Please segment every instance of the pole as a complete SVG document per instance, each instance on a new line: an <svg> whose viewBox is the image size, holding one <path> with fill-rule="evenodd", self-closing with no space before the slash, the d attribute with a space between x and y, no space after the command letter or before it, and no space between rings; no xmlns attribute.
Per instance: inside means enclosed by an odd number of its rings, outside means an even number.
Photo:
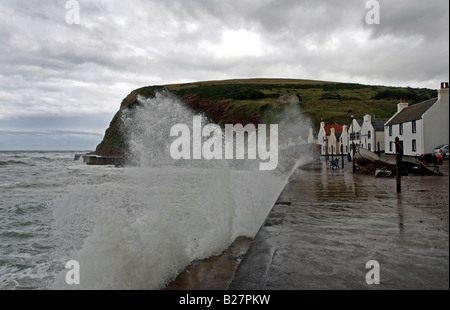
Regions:
<svg viewBox="0 0 450 310"><path fill-rule="evenodd" d="M353 166L353 172L356 172L356 164L355 160L356 154L356 147L354 142L352 142L352 149L353 157L352 155L353 160L352 158Z"/></svg>
<svg viewBox="0 0 450 310"><path fill-rule="evenodd" d="M341 144L341 159L342 163L341 166L342 164L342 169L344 169L344 159L343 148L343 144Z"/></svg>
<svg viewBox="0 0 450 310"><path fill-rule="evenodd" d="M396 156L396 183L397 193L400 193L401 191L401 183L402 165L402 156L403 152L401 148L400 142L398 137L395 138Z"/></svg>

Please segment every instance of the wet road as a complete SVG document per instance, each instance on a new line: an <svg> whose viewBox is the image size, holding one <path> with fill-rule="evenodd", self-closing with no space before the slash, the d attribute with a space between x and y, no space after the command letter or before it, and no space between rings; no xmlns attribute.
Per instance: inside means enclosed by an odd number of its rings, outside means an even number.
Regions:
<svg viewBox="0 0 450 310"><path fill-rule="evenodd" d="M447 161L441 169L445 176L410 176L402 178L402 192L397 194L395 178L380 178L352 173L351 166L332 171L325 162L317 162L298 169L292 176L240 264L228 289L233 290L291 290L382 289L386 290L405 289L449 289L449 182ZM366 267L366 263L374 259L379 265L379 273L371 266ZM369 283L379 275L380 284L368 284L365 277L369 273Z"/></svg>

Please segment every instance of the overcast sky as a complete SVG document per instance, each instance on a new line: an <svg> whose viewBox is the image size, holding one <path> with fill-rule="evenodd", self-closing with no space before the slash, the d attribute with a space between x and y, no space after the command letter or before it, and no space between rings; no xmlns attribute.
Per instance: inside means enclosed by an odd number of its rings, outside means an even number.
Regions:
<svg viewBox="0 0 450 310"><path fill-rule="evenodd" d="M74 6L66 8L67 0L0 0L0 150L16 149L91 150L100 142L106 129L124 97L133 90L143 86L208 80L261 77L274 78L295 78L382 85L438 88L439 83L449 79L449 0L379 0L380 24L367 24L366 17L374 18L372 7L366 7L367 0L151 0L79 0L80 24L70 24Z"/></svg>

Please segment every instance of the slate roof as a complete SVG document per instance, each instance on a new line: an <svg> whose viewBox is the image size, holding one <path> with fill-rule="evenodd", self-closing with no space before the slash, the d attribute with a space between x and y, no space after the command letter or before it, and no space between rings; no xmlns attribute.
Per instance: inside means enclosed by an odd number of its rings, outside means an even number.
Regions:
<svg viewBox="0 0 450 310"><path fill-rule="evenodd" d="M386 119L374 119L376 120L372 120L372 126L373 126L375 131L384 131L384 126L387 121Z"/></svg>
<svg viewBox="0 0 450 310"><path fill-rule="evenodd" d="M386 126L398 124L421 119L423 114L436 102L438 98L434 98L429 100L418 103L407 107L402 110L393 118L388 122L384 125Z"/></svg>
<svg viewBox="0 0 450 310"><path fill-rule="evenodd" d="M354 119L361 128L364 122L364 120L362 119ZM348 127L350 128L352 125L351 121Z"/></svg>

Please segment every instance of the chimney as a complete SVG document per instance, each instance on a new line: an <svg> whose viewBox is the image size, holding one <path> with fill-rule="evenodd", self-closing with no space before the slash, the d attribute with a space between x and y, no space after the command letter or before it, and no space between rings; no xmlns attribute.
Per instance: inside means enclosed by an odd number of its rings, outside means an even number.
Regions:
<svg viewBox="0 0 450 310"><path fill-rule="evenodd" d="M364 117L364 122L368 122L371 123L371 115L370 114L366 114Z"/></svg>
<svg viewBox="0 0 450 310"><path fill-rule="evenodd" d="M438 100L447 100L448 102L449 90L449 83L447 82L443 82L441 83L441 87L438 91Z"/></svg>
<svg viewBox="0 0 450 310"><path fill-rule="evenodd" d="M347 133L348 131L348 126L347 125L343 125L342 127L342 131L343 133Z"/></svg>
<svg viewBox="0 0 450 310"><path fill-rule="evenodd" d="M403 110L405 108L409 106L409 105L406 101L406 99L400 99L400 103L398 103L398 111L396 112L399 112Z"/></svg>

